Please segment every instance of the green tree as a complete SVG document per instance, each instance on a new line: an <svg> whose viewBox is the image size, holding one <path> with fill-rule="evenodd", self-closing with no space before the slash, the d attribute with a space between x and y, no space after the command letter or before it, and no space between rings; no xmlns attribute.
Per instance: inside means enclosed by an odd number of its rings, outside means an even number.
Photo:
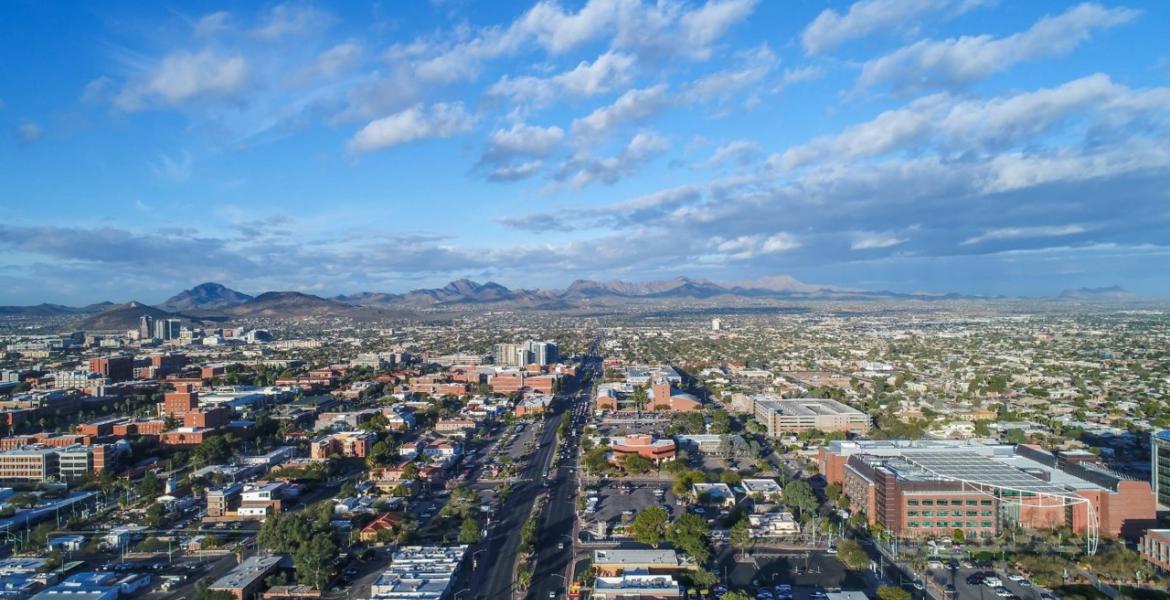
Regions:
<svg viewBox="0 0 1170 600"><path fill-rule="evenodd" d="M472 544L479 540L480 534L480 530L478 522L470 515L463 519L458 536L458 541L462 544Z"/></svg>
<svg viewBox="0 0 1170 600"><path fill-rule="evenodd" d="M838 501L842 494L842 488L841 484L833 482L828 485L825 490L826 499L834 503Z"/></svg>
<svg viewBox="0 0 1170 600"><path fill-rule="evenodd" d="M654 466L653 462L646 458L638 454L628 454L623 459L623 466L630 474L641 474L646 473L652 470Z"/></svg>
<svg viewBox="0 0 1170 600"><path fill-rule="evenodd" d="M752 541L750 528L750 524L746 518L742 518L733 525L730 530L730 541L733 547L742 552L751 545Z"/></svg>
<svg viewBox="0 0 1170 600"><path fill-rule="evenodd" d="M711 555L710 540L710 530L706 521L698 515L686 513L669 526L667 533L667 539L678 549L690 556L696 563L701 564L705 563Z"/></svg>
<svg viewBox="0 0 1170 600"><path fill-rule="evenodd" d="M752 600L751 596L744 592L736 590L733 590L726 593L722 598L722 600Z"/></svg>
<svg viewBox="0 0 1170 600"><path fill-rule="evenodd" d="M227 436L215 435L204 440L192 451L191 461L194 466L200 467L209 465L222 464L227 462L233 457L233 452Z"/></svg>
<svg viewBox="0 0 1170 600"><path fill-rule="evenodd" d="M631 526L631 530L634 540L656 548L666 533L668 515L664 509L654 506L645 509L638 513Z"/></svg>
<svg viewBox="0 0 1170 600"><path fill-rule="evenodd" d="M648 395L643 387L639 386L634 391L631 396L631 400L635 406L636 410L640 412L644 410L648 402Z"/></svg>
<svg viewBox="0 0 1170 600"><path fill-rule="evenodd" d="M848 568L852 570L860 570L865 568L869 565L870 561L869 557L859 543L851 539L840 540L837 546L838 556L839 560Z"/></svg>
<svg viewBox="0 0 1170 600"><path fill-rule="evenodd" d="M154 471L147 471L138 485L138 493L142 496L148 498L154 498L161 494L163 490L163 485Z"/></svg>
<svg viewBox="0 0 1170 600"><path fill-rule="evenodd" d="M334 576L334 568L338 555L338 549L331 535L323 533L311 537L307 542L301 544L293 553L293 560L298 582L312 586L318 589L324 589Z"/></svg>
<svg viewBox="0 0 1170 600"><path fill-rule="evenodd" d="M783 487L783 501L786 506L793 508L799 511L801 515L810 512L815 512L818 505L816 497L810 485L804 480L797 479L789 482Z"/></svg>
<svg viewBox="0 0 1170 600"><path fill-rule="evenodd" d="M377 442L371 447L366 459L368 466L373 467L387 466L393 463L398 457L398 451L390 437Z"/></svg>
<svg viewBox="0 0 1170 600"><path fill-rule="evenodd" d="M719 578L714 574L706 569L700 568L691 575L691 580L694 585L702 589L707 589L719 582Z"/></svg>

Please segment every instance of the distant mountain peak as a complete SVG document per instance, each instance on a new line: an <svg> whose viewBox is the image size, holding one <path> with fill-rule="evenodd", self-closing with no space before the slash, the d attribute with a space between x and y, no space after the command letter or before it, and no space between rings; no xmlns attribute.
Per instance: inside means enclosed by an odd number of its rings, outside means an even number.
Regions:
<svg viewBox="0 0 1170 600"><path fill-rule="evenodd" d="M1085 287L1074 289L1067 289L1062 291L1058 297L1063 299L1132 299L1138 296L1116 285L1101 287Z"/></svg>
<svg viewBox="0 0 1170 600"><path fill-rule="evenodd" d="M164 310L177 311L217 310L237 306L253 299L250 295L242 293L215 282L205 282L178 294L158 306Z"/></svg>

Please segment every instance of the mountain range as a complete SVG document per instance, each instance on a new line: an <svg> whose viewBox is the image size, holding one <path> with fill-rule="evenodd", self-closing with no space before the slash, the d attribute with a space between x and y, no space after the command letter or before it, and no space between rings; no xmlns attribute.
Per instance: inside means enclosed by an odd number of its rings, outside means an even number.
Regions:
<svg viewBox="0 0 1170 600"><path fill-rule="evenodd" d="M178 318L194 323L256 318L349 317L405 316L420 311L467 310L479 307L554 310L612 306L635 302L704 300L712 302L750 299L805 300L916 300L977 299L982 297L947 294L903 293L863 290L805 283L784 274L753 280L722 282L684 277L644 282L578 280L563 289L511 289L494 282L480 283L463 278L438 288L418 289L404 293L364 292L327 298L295 291L269 291L254 296L211 282L196 285L155 306L135 301L120 305L107 302L81 307L46 304L31 306L0 306L0 316L32 318L54 317L82 319L76 327L93 330L121 330L136 327L140 317L147 314L155 318ZM1073 301L1138 299L1117 286L1063 291L1055 300Z"/></svg>

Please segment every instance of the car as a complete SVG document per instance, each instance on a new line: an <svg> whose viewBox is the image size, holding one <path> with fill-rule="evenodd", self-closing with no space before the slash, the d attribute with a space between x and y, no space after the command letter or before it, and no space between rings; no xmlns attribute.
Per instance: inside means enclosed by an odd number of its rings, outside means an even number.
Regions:
<svg viewBox="0 0 1170 600"><path fill-rule="evenodd" d="M996 595L1002 598L1013 598L1014 594L1005 588L996 588L995 593Z"/></svg>
<svg viewBox="0 0 1170 600"><path fill-rule="evenodd" d="M925 585L920 581L915 581L912 583L912 587L916 590L920 591L924 591L925 589Z"/></svg>
<svg viewBox="0 0 1170 600"><path fill-rule="evenodd" d="M551 590L548 595L549 598L555 598L557 597L557 593L555 590Z"/></svg>
<svg viewBox="0 0 1170 600"><path fill-rule="evenodd" d="M1023 575L1017 574L1009 574L1006 578L1014 582L1019 582L1027 580Z"/></svg>
<svg viewBox="0 0 1170 600"><path fill-rule="evenodd" d="M565 546L564 542L559 542L557 547L559 551L560 550L562 550L566 547Z"/></svg>
<svg viewBox="0 0 1170 600"><path fill-rule="evenodd" d="M1003 584L999 578L994 576L984 578L983 584L989 587L994 588L1001 588Z"/></svg>

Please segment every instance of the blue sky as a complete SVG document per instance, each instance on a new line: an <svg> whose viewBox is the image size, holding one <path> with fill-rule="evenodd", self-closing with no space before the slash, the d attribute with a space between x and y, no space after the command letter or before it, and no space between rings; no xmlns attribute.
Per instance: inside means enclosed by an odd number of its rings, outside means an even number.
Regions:
<svg viewBox="0 0 1170 600"><path fill-rule="evenodd" d="M250 292L290 288L321 294L409 290L464 276L519 287L558 287L578 278L644 280L684 275L721 281L789 274L806 281L871 289L1034 295L1115 283L1145 294L1170 295L1170 48L1170 6L1163 2L1079 3L976 0L751 1L603 0L531 3L449 1L336 3L6 3L0 26L0 208L0 303L158 300L207 279Z"/></svg>

